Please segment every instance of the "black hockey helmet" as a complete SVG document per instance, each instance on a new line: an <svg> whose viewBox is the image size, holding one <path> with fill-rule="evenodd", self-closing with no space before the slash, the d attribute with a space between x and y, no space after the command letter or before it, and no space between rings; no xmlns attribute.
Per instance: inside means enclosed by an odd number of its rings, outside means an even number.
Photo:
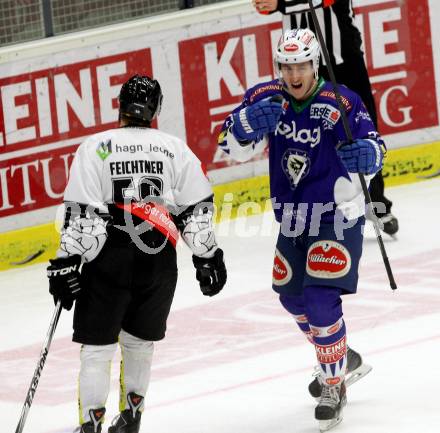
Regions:
<svg viewBox="0 0 440 433"><path fill-rule="evenodd" d="M163 97L159 82L147 76L134 75L122 85L119 97L119 110L121 114L129 118L134 118L139 122L144 122L148 124L157 117L160 112Z"/></svg>

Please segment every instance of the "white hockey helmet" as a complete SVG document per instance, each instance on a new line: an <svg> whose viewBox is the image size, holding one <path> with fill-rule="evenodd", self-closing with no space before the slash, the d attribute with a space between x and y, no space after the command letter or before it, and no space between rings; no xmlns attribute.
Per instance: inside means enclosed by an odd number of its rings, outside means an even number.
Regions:
<svg viewBox="0 0 440 433"><path fill-rule="evenodd" d="M274 58L274 63L279 74L280 72L279 64L288 64L305 63L311 60L315 74L315 78L318 79L318 74L320 54L320 46L314 33L309 29L293 29L285 32L281 37L278 43Z"/></svg>

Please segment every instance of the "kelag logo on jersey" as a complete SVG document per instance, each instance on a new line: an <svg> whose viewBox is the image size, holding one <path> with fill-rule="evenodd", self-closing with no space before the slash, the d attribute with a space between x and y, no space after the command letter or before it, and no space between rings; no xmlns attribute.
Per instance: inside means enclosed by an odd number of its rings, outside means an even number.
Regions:
<svg viewBox="0 0 440 433"><path fill-rule="evenodd" d="M282 160L282 166L283 170L288 178L292 189L295 189L300 180L306 176L309 172L310 168L310 160L306 152L298 149L287 149L283 155Z"/></svg>
<svg viewBox="0 0 440 433"><path fill-rule="evenodd" d="M322 117L324 129L332 129L339 119L341 115L339 110L331 105L327 104L317 103L311 105L310 110L310 117L313 119L321 119Z"/></svg>
<svg viewBox="0 0 440 433"><path fill-rule="evenodd" d="M319 127L312 130L307 129L303 129L297 130L296 122L293 119L291 122L291 126L281 121L278 124L276 133L283 135L287 139L291 139L295 142L297 142L305 144L310 143L312 148L316 146L320 141L321 139L321 131Z"/></svg>

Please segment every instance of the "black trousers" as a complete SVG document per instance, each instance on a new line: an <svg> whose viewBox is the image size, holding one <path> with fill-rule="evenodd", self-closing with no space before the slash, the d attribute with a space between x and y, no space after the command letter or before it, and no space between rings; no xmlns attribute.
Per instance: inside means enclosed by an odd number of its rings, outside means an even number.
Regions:
<svg viewBox="0 0 440 433"><path fill-rule="evenodd" d="M73 341L83 344L104 345L116 343L121 329L141 339L155 341L163 339L165 335L166 323L174 295L177 279L176 250L170 243L166 243L165 247L155 254L149 254L142 251L133 243L113 242L110 235L104 248L95 260L83 266L81 276L82 289L75 306L73 326L74 328Z"/></svg>

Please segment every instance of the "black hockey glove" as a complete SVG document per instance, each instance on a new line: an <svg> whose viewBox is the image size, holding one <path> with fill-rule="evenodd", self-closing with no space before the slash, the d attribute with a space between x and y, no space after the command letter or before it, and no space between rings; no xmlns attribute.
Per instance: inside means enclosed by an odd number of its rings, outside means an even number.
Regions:
<svg viewBox="0 0 440 433"><path fill-rule="evenodd" d="M214 296L220 292L225 284L227 279L227 273L223 257L223 252L220 248L215 251L214 256L210 258L202 258L194 255L192 256L194 265L196 269L196 278L199 282L202 293L206 296Z"/></svg>
<svg viewBox="0 0 440 433"><path fill-rule="evenodd" d="M49 292L54 298L55 305L61 299L61 306L67 310L71 309L74 301L78 296L81 289L79 282L80 272L79 274L79 269L81 262L81 256L77 255L73 255L65 258L58 258L50 260L50 265L47 269L47 275L49 279Z"/></svg>

